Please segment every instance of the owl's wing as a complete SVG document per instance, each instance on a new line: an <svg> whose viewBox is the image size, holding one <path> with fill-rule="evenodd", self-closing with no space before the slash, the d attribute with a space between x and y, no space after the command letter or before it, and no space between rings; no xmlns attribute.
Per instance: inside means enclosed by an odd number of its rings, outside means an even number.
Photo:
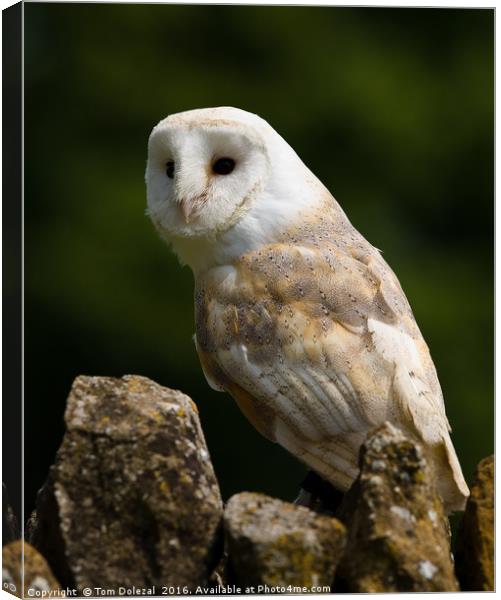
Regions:
<svg viewBox="0 0 501 600"><path fill-rule="evenodd" d="M367 314L367 328L371 336L374 347L378 354L394 366L393 390L401 410L413 424L424 440L431 443L435 439L437 431L451 430L445 411L443 397L436 371L427 346L416 323L411 309L396 276L377 250L373 248L366 242L365 252L352 252L353 257L367 266L372 276L378 283L378 294L385 304L384 309L381 302L376 302L375 308ZM434 415L437 420L430 431L430 415Z"/></svg>
<svg viewBox="0 0 501 600"><path fill-rule="evenodd" d="M323 243L316 248L276 243L244 257L235 266L215 268L199 282L196 296L197 318L197 347L205 373L213 386L225 389L234 396L242 410L261 433L281 444L328 479L343 488L347 488L356 475L358 449L368 430L388 420L412 430L428 443L435 444L444 441L448 453L452 447L439 384L431 358L396 278L377 251L363 239L352 247Z"/></svg>
<svg viewBox="0 0 501 600"><path fill-rule="evenodd" d="M443 396L436 371L427 346L419 330L398 280L386 263L379 254L372 260L371 269L381 281L381 290L389 305L393 305L397 321L394 326L389 326L374 316L368 319L368 328L371 333L374 345L380 355L393 363L394 373L392 388L393 399L399 410L400 418L409 428L413 428L419 439L423 440L431 452L439 490L448 510L462 510L469 494L469 490L463 476L461 467L449 434L451 428L446 415Z"/></svg>
<svg viewBox="0 0 501 600"><path fill-rule="evenodd" d="M392 364L394 375L390 393L398 412L398 421L408 429L413 429L419 439L425 442L425 449L429 450L436 476L438 488L445 502L448 510L461 510L469 493L458 459L449 434L451 428L446 415L442 391L429 350L420 332L404 293L395 275L379 253L360 235L356 249L352 247L348 249L355 259L367 265L372 275L379 283L379 292L392 314L391 322L386 322L379 311L373 311L367 321L367 326L377 353Z"/></svg>

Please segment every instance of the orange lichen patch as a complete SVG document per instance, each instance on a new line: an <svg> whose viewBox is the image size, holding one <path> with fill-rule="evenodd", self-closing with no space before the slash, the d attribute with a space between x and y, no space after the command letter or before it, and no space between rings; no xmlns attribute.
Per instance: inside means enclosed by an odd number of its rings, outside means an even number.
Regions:
<svg viewBox="0 0 501 600"><path fill-rule="evenodd" d="M158 411L151 411L150 414L151 417L158 423L162 422L164 418L162 414Z"/></svg>
<svg viewBox="0 0 501 600"><path fill-rule="evenodd" d="M193 479L188 473L184 472L180 475L179 479L180 483L191 485L193 483Z"/></svg>
<svg viewBox="0 0 501 600"><path fill-rule="evenodd" d="M132 376L127 379L127 387L130 392L136 392L138 393L146 391L145 383L144 382L142 378Z"/></svg>

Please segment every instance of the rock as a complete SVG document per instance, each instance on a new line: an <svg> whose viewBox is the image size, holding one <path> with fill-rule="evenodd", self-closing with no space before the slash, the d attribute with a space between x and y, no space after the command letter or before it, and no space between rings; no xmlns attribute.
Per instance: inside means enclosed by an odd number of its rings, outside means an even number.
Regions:
<svg viewBox="0 0 501 600"><path fill-rule="evenodd" d="M339 568L339 577L335 587L341 591L373 593L398 592L457 591L458 587L451 558L448 522L444 514L443 507L432 482L420 446L404 437L400 431L387 422L370 434L360 450L360 474L345 498L340 515L349 532L346 550Z"/></svg>
<svg viewBox="0 0 501 600"><path fill-rule="evenodd" d="M47 480L38 493L36 504L41 509L33 511L26 525L25 532L26 540L36 548L40 550L47 559L53 571L57 574L58 580L62 582L65 587L74 587L75 581L65 553L65 544L60 525L59 507L54 491L54 468L52 466Z"/></svg>
<svg viewBox="0 0 501 600"><path fill-rule="evenodd" d="M2 546L17 539L19 539L20 535L18 523L14 512L9 502L7 490L5 485L2 481L2 503L3 507L2 530Z"/></svg>
<svg viewBox="0 0 501 600"><path fill-rule="evenodd" d="M46 485L39 494L36 513L30 526L30 539L49 560L54 571L64 586L115 589L156 588L155 593L161 593L161 586L186 586L190 589L205 584L220 556L222 504L219 490L200 425L197 408L191 399L180 392L165 388L144 377L128 375L121 378L79 376L74 382L68 399L65 417L67 431Z"/></svg>
<svg viewBox="0 0 501 600"><path fill-rule="evenodd" d="M32 597L39 596L43 593L47 598L50 591L56 592L54 595L60 596L60 585L54 577L45 559L39 554L35 548L26 542L24 544L24 594L21 594L22 549L23 545L22 540L18 540L5 545L2 549L2 557L3 589L19 597Z"/></svg>
<svg viewBox="0 0 501 600"><path fill-rule="evenodd" d="M458 533L456 559L456 573L461 585L461 589L465 591L494 591L494 455L483 459L477 466L475 478Z"/></svg>
<svg viewBox="0 0 501 600"><path fill-rule="evenodd" d="M309 509L254 493L240 493L231 498L226 507L224 517L224 525L229 557L229 569L236 583L244 588L255 586L254 593L267 593L271 591L257 586L266 586L270 588L298 586L310 589L314 586L331 586L334 577L335 569L344 548L346 533L344 526L337 519L317 514Z"/></svg>

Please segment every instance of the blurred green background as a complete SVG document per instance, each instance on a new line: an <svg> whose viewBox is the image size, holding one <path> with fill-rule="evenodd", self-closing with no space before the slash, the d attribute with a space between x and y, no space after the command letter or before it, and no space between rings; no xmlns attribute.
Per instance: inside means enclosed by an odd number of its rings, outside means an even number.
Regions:
<svg viewBox="0 0 501 600"><path fill-rule="evenodd" d="M332 191L356 227L380 249L399 277L436 363L459 456L469 481L478 460L493 451L493 54L494 10L67 4L26 3L25 10L25 284L26 509L32 508L36 490L43 482L62 437L65 398L77 374L116 375L136 372L188 393L196 400L224 498L243 490L260 491L293 500L306 469L279 447L261 438L245 420L230 397L212 391L204 380L193 345L192 276L161 242L145 214L144 171L148 136L153 125L169 113L200 107L232 105L260 114L286 138L307 164Z"/></svg>

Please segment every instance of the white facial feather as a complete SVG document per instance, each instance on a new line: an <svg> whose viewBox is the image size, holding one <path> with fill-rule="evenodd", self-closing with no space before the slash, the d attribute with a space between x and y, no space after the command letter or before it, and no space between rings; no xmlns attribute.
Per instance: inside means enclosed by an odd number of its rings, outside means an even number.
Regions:
<svg viewBox="0 0 501 600"><path fill-rule="evenodd" d="M356 478L358 451L369 430L389 420L423 445L447 510L460 510L469 494L450 438L441 389L431 357L398 280L378 251L355 230L336 201L291 148L261 117L233 108L213 108L175 114L160 122L150 135L146 175L148 211L157 229L172 245L182 262L189 264L195 275L196 346L207 380L214 389L229 391L252 424L265 436L283 446L340 489L346 490Z"/></svg>

